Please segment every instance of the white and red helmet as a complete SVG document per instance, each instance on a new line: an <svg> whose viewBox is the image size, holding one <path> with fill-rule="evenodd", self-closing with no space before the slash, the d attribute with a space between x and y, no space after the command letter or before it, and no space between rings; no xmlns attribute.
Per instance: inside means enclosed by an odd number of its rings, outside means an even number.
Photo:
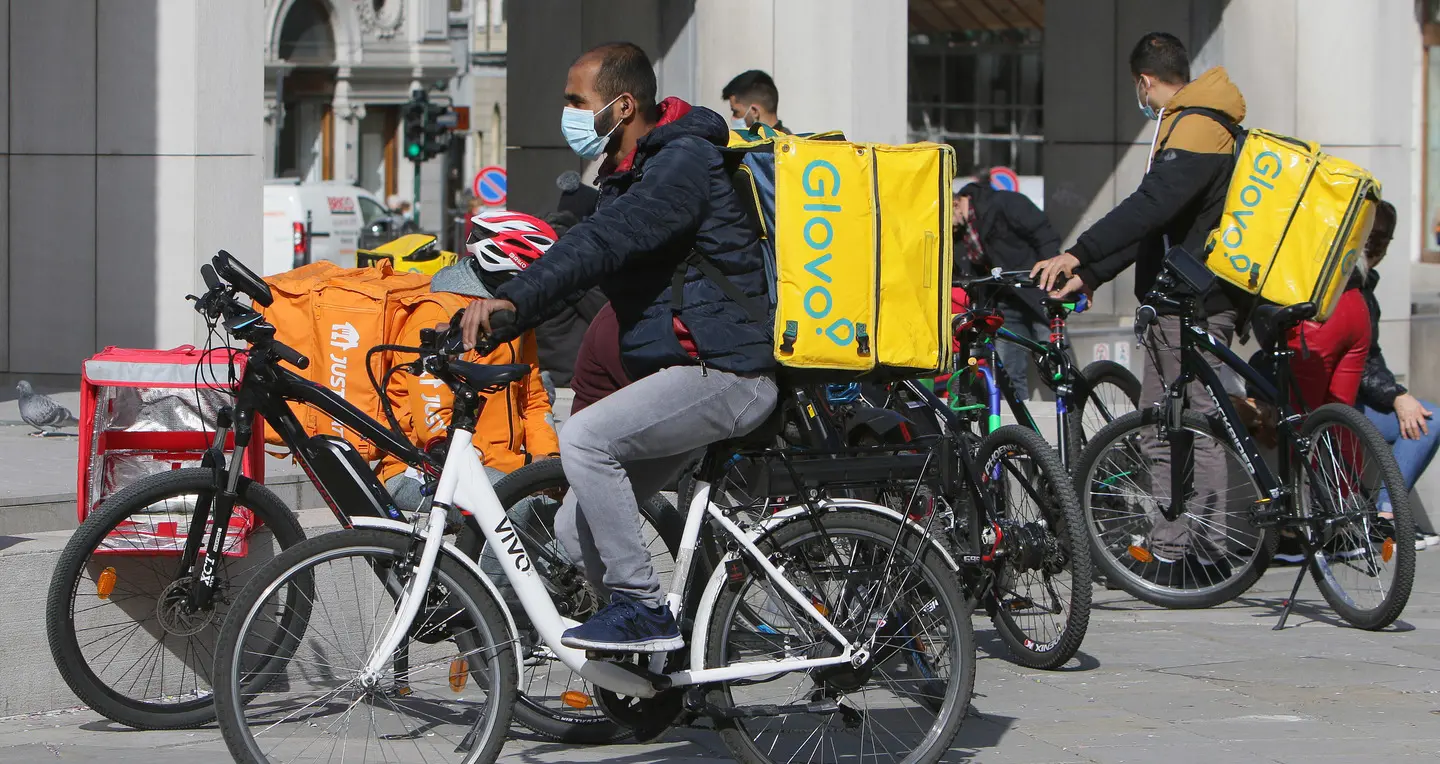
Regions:
<svg viewBox="0 0 1440 764"><path fill-rule="evenodd" d="M480 271L497 274L512 274L523 270L545 253L555 241L557 237L551 226L541 219L523 213L508 211L487 211L472 217L472 229L465 247L475 259L475 264Z"/></svg>

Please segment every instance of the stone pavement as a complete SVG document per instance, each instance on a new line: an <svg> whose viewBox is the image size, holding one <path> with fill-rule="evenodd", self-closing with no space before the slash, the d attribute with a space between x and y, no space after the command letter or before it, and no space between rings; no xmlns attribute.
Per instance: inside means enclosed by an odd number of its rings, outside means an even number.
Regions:
<svg viewBox="0 0 1440 764"><path fill-rule="evenodd" d="M1120 592L1097 591L1097 605L1081 657L1064 672L1036 672L1008 662L987 621L976 620L982 649L972 718L968 719L948 760L1009 764L1049 764L1057 762L1164 762L1168 764L1319 764L1370 761L1397 764L1440 760L1440 552L1421 552L1415 590L1401 623L1378 635L1342 627L1309 582L1301 589L1302 603L1285 632L1271 632L1279 602L1293 579L1295 568L1275 569L1241 600L1209 611L1165 611L1136 603ZM176 764L227 759L224 745L214 727L182 732L134 732L120 729L86 710L0 719L0 763L107 761L116 764ZM655 744L579 748L548 743L517 729L501 760L516 763L728 761L725 749L712 734L697 730L672 731Z"/></svg>

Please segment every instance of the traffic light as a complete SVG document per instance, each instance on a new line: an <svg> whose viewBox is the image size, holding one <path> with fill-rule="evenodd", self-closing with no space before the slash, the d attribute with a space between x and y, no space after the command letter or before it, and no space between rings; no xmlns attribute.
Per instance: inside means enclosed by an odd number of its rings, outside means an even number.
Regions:
<svg viewBox="0 0 1440 764"><path fill-rule="evenodd" d="M456 125L455 114L448 105L431 102L426 103L426 115L423 128L425 139L424 153L426 160L447 152L451 142L452 128Z"/></svg>
<svg viewBox="0 0 1440 764"><path fill-rule="evenodd" d="M429 105L425 92L416 90L411 99L402 109L404 121L404 153L406 158L414 162L420 162L427 158L425 153L427 139L426 130L426 121Z"/></svg>

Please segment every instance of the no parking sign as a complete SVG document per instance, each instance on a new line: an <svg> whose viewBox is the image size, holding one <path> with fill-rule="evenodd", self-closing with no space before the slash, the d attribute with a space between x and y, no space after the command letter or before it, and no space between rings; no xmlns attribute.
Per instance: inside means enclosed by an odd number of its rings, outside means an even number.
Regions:
<svg viewBox="0 0 1440 764"><path fill-rule="evenodd" d="M477 174L472 185L473 193L485 204L491 206L503 205L507 198L507 174L503 168L496 166L489 166L480 170Z"/></svg>
<svg viewBox="0 0 1440 764"><path fill-rule="evenodd" d="M990 179L992 188L998 190L1018 192L1020 188L1018 175L1014 171L1007 167L1001 166L997 166L990 169Z"/></svg>

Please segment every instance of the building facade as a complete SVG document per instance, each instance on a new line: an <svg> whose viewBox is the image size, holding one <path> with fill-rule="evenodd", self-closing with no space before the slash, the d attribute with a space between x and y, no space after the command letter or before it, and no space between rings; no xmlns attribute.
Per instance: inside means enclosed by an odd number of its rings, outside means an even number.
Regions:
<svg viewBox="0 0 1440 764"><path fill-rule="evenodd" d="M383 199L395 195L413 201L415 166L401 155L402 130L401 107L419 89L468 109L471 101L469 66L474 3L486 0L264 0L264 154L268 177L296 177L307 181L334 180L357 184ZM440 230L461 186L466 145L463 134L450 155L421 165L420 224L425 230Z"/></svg>
<svg viewBox="0 0 1440 764"><path fill-rule="evenodd" d="M261 252L263 7L255 2L196 3L191 0L43 0L0 1L0 81L9 85L0 103L0 373L78 375L81 361L106 346L173 347L204 337L186 294L202 291L198 267L222 247L258 268Z"/></svg>

